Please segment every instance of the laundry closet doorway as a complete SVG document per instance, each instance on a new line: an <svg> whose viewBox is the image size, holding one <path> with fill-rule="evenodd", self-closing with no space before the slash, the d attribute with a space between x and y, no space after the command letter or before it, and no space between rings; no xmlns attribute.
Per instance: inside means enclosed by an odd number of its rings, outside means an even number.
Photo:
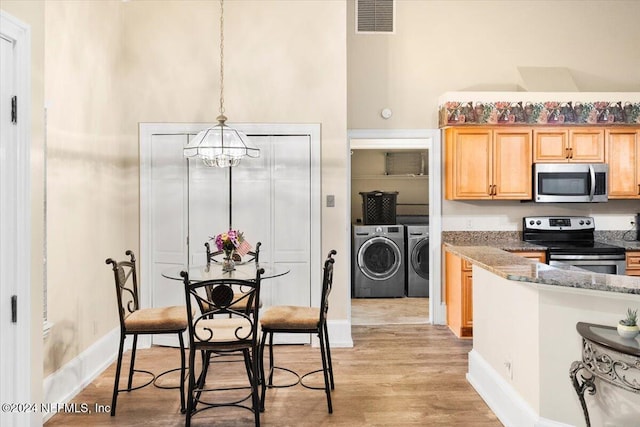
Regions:
<svg viewBox="0 0 640 427"><path fill-rule="evenodd" d="M148 307L184 304L184 289L180 282L161 276L164 270L190 265L203 265L206 261L204 243L217 234L226 231L229 225L241 231L252 245L261 242L260 261L284 266L291 271L284 276L266 280L261 290L262 309L275 305L319 305L321 271L320 210L320 156L319 125L233 125L239 131L244 132L261 151L259 159L246 158L234 169L205 167L200 160L183 158L182 146L208 124L140 124L140 259L142 305ZM177 338L153 336L153 344L177 345ZM229 219L229 181L231 177L232 217ZM282 342L300 342L300 336L282 337ZM302 342L309 342L311 338L303 337Z"/></svg>
<svg viewBox="0 0 640 427"><path fill-rule="evenodd" d="M386 192L398 191L397 200L397 216L395 226L402 228L404 219L424 218L428 225L428 247L421 250L422 256L428 256L428 297L402 296L391 298L351 298L351 321L353 325L405 323L429 323L442 324L444 320L444 309L440 279L440 254L438 250L441 240L441 198L440 131L436 129L421 130L361 130L349 132L349 149L352 160L350 164L351 220L352 226L351 253L352 286L361 286L358 292L352 287L352 294L358 296L366 295L368 285L372 289L376 284L367 284L358 276L359 258L366 259L358 253L362 237L355 238L354 231L364 233L370 228L379 228L384 236L386 227L366 226L363 218L371 212L364 212L362 205L365 198L360 192L379 190ZM408 267L411 256L411 248L405 242L402 268L406 269L405 279L409 277ZM386 168L393 167L394 160L400 160L401 170L387 174ZM416 171L403 169L409 162L415 157Z"/></svg>

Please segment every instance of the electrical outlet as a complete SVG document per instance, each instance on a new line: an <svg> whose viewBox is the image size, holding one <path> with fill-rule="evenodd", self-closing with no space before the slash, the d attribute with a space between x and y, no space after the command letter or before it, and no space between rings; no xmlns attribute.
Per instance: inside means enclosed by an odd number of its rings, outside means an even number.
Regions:
<svg viewBox="0 0 640 427"><path fill-rule="evenodd" d="M471 219L467 219L466 222L466 229L468 230L472 230L473 226L473 221Z"/></svg>

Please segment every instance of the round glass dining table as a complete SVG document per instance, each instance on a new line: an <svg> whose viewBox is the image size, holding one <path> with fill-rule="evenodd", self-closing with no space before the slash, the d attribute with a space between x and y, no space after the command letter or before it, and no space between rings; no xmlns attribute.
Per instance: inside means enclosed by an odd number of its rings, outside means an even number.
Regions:
<svg viewBox="0 0 640 427"><path fill-rule="evenodd" d="M235 270L228 272L223 271L221 263L212 262L209 266L205 265L176 266L165 269L161 273L163 277L175 280L183 280L180 274L183 271L187 270L190 282L197 282L206 280L221 279L230 279L250 280L255 279L257 268L263 268L264 272L261 276L262 280L282 276L289 273L290 269L285 265L269 263L256 263L251 261L244 263L236 263Z"/></svg>

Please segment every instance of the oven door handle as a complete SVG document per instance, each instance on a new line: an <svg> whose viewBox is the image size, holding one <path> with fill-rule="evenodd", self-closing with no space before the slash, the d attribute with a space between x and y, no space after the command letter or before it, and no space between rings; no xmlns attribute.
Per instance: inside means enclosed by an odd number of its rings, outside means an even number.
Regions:
<svg viewBox="0 0 640 427"><path fill-rule="evenodd" d="M588 266L603 266L608 267L615 266L615 274L622 275L626 274L626 263L624 260L610 261L578 261L564 262L555 260L550 260L549 263L550 266L564 265L575 266L573 267L583 268L586 272L590 272Z"/></svg>
<svg viewBox="0 0 640 427"><path fill-rule="evenodd" d="M599 255L550 255L549 258L550 261L556 260L561 261L597 261L604 260L602 261L611 260L626 260L624 255L609 254L607 255L601 254Z"/></svg>
<svg viewBox="0 0 640 427"><path fill-rule="evenodd" d="M589 201L593 201L594 195L595 195L596 181L595 171L593 167L593 165L589 164L588 167L589 167L590 181L590 190Z"/></svg>

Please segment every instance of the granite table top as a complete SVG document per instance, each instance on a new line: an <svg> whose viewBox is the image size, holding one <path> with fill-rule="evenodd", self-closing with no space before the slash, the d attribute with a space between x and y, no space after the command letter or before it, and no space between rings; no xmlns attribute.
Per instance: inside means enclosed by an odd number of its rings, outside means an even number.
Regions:
<svg viewBox="0 0 640 427"><path fill-rule="evenodd" d="M444 242L445 250L508 280L548 285L623 293L640 295L640 277L596 273L568 265L562 266L551 266L508 252L499 248L510 250L511 244L491 245L456 245L451 242ZM536 250L528 248L520 250Z"/></svg>

